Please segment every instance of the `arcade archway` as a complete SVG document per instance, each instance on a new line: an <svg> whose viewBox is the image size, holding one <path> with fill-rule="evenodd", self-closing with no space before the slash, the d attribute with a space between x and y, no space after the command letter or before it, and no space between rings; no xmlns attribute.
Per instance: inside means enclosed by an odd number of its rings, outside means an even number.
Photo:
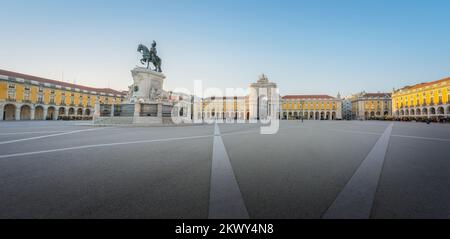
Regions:
<svg viewBox="0 0 450 239"><path fill-rule="evenodd" d="M12 104L8 104L4 106L3 116L3 120L8 121L15 120L16 106Z"/></svg>
<svg viewBox="0 0 450 239"><path fill-rule="evenodd" d="M44 120L44 110L42 106L36 106L35 108L35 112L34 119L37 120Z"/></svg>
<svg viewBox="0 0 450 239"><path fill-rule="evenodd" d="M31 107L27 105L23 105L20 110L20 120L31 120Z"/></svg>

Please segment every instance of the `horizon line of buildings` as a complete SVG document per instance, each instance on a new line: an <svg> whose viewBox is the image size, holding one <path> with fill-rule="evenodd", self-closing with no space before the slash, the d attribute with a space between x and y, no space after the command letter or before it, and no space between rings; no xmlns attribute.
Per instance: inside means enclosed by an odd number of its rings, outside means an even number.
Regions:
<svg viewBox="0 0 450 239"><path fill-rule="evenodd" d="M426 83L421 83L388 92L368 93L364 91L342 98L338 92L336 97L325 95L283 95L275 101L269 90L277 88L277 84L269 81L267 76L261 75L256 83L249 84L252 90L249 95L225 98L219 97L210 97L195 101L192 95L189 100L182 94L173 93L170 100L174 102L182 100L193 103L191 109L187 109L184 114L190 114L194 118L209 118L213 117L230 120L242 119L247 120L258 118L262 115L266 116L275 113L277 118L286 120L305 119L309 120L374 119L399 118L408 117L417 118L450 117L450 77ZM4 70L0 70L0 120L46 120L69 119L92 119L96 103L106 105L117 105L126 102L128 92L115 90L107 88L96 88L47 79L39 77ZM267 89L263 92L259 89Z"/></svg>

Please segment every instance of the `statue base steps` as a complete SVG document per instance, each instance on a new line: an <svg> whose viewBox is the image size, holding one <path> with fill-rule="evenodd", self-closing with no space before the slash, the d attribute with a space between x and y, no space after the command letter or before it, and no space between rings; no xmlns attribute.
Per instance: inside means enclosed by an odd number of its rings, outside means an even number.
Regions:
<svg viewBox="0 0 450 239"><path fill-rule="evenodd" d="M96 126L166 126L175 125L170 117L99 117L95 119L94 118L93 124Z"/></svg>

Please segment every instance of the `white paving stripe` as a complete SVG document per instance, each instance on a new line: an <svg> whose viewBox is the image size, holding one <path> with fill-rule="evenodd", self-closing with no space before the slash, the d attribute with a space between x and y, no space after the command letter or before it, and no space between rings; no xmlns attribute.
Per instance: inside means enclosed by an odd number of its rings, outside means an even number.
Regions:
<svg viewBox="0 0 450 239"><path fill-rule="evenodd" d="M149 140L131 141L114 143L110 143L90 145L79 146L62 148L47 150L29 152L19 153L4 155L0 155L0 159L5 158L9 158L16 157L33 155L51 153L64 151L75 150L86 149L100 147L107 147L123 145L141 144L148 143L159 142L163 142L179 140L194 139L212 137L212 135L201 135L199 136L193 136L185 137L171 138L159 139Z"/></svg>
<svg viewBox="0 0 450 239"><path fill-rule="evenodd" d="M213 151L211 175L209 209L208 218L213 219L248 219L249 216L237 182L226 150L217 124L215 125L214 136Z"/></svg>
<svg viewBox="0 0 450 239"><path fill-rule="evenodd" d="M410 138L417 139L430 140L437 141L450 142L450 139L442 138L437 138L423 137L419 136L403 135L392 135L390 136L395 137Z"/></svg>
<svg viewBox="0 0 450 239"><path fill-rule="evenodd" d="M392 131L393 123L391 123L386 129L349 181L330 207L328 209L322 217L326 219L369 219L375 195L383 165L387 149L389 144L390 136Z"/></svg>
<svg viewBox="0 0 450 239"><path fill-rule="evenodd" d="M94 129L90 129L78 130L66 132L53 134L40 136L33 137L20 139L0 142L0 145L13 143L25 141L39 139L52 137L64 135L73 134L82 132L98 130L102 128L96 128Z"/></svg>
<svg viewBox="0 0 450 239"><path fill-rule="evenodd" d="M51 133L56 133L69 132L67 131L30 131L26 132L18 132L4 133L0 133L0 135L13 135L30 134L34 134Z"/></svg>

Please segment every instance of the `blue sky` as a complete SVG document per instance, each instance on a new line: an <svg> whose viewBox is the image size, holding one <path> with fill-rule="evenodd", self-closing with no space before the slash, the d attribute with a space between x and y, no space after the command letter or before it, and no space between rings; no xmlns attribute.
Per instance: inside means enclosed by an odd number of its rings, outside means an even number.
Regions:
<svg viewBox="0 0 450 239"><path fill-rule="evenodd" d="M125 90L132 82L130 69L137 65L140 55L135 51L139 43L150 44L152 40L158 41L158 51L163 61L163 70L167 77L165 84L166 90L181 87L192 89L194 80L203 80L203 87L245 87L263 72L278 84L282 94L325 94L336 95L339 90L344 95L361 91L389 91L396 87L439 79L450 75L450 1L371 1L367 0L301 1L196 1L192 0L176 1L0 1L3 10L0 16L0 27L2 34L0 41L0 68L81 84Z"/></svg>

